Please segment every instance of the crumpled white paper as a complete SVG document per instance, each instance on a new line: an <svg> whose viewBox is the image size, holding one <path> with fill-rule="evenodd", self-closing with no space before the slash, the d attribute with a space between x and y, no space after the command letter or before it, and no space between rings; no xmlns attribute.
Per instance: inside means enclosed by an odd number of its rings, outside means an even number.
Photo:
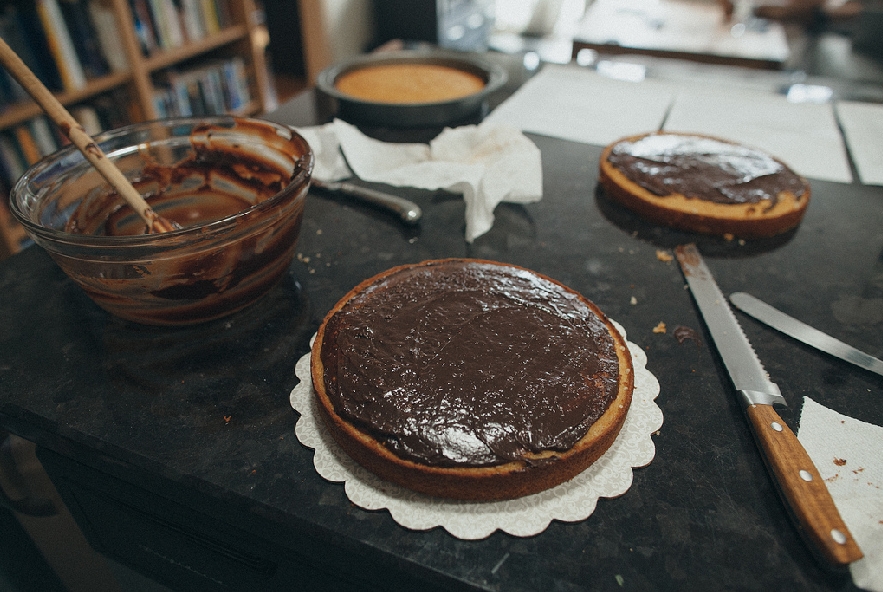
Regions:
<svg viewBox="0 0 883 592"><path fill-rule="evenodd" d="M883 592L883 453L883 428L837 413L806 397L802 410L798 437L824 480L845 523L864 554L863 558L849 565L854 584L863 589L875 592Z"/></svg>
<svg viewBox="0 0 883 592"><path fill-rule="evenodd" d="M338 181L354 175L364 181L431 190L444 190L463 194L466 207L466 241L471 242L491 229L494 219L494 210L500 202L528 203L539 201L542 196L542 176L540 151L520 130L507 124L485 122L480 124L445 129L428 144L406 143L386 143L366 136L354 126L340 119L324 125L297 129L312 147L316 156L314 175L319 181Z"/></svg>
<svg viewBox="0 0 883 592"><path fill-rule="evenodd" d="M314 450L314 467L322 477L332 482L344 482L347 497L356 505L368 510L386 510L399 525L416 530L426 530L440 526L457 538L468 540L484 539L498 529L519 538L531 536L544 531L552 520L574 522L587 519L593 512L600 498L612 498L624 494L632 484L633 469L648 465L656 455L652 436L663 425L663 413L655 401L661 389L658 380L646 367L646 353L634 343L627 342L633 361L635 386L632 403L622 429L610 449L594 464L571 480L545 491L518 499L493 502L473 502L440 499L420 494L382 480L353 461L334 441L320 417L310 374L310 353L305 354L296 364L295 372L300 381L290 393L290 405L301 414L295 426L295 433L300 442ZM614 322L624 338L625 330Z"/></svg>

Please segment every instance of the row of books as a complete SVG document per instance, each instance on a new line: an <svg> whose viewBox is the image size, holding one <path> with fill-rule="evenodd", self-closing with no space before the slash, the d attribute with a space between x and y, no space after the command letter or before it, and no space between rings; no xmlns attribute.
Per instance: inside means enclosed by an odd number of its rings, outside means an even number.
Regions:
<svg viewBox="0 0 883 592"><path fill-rule="evenodd" d="M129 69L116 15L110 0L4 0L0 6L0 36L49 89L57 92L78 90L86 86L89 80ZM230 0L129 0L132 9L135 29L144 54L148 55L202 39L232 24ZM27 94L4 70L0 68L0 106L13 105L27 99Z"/></svg>
<svg viewBox="0 0 883 592"><path fill-rule="evenodd" d="M164 71L156 76L153 98L154 106L159 117L196 116L218 115L239 112L247 106L251 99L245 62L240 56L228 59L215 60L202 64L198 67L180 71L175 69Z"/></svg>
<svg viewBox="0 0 883 592"><path fill-rule="evenodd" d="M115 16L108 0L16 0L4 3L0 17L0 35L47 87L54 91L68 91L83 88L89 80L128 68ZM12 104L28 98L20 87L4 70L0 82L0 100L4 104Z"/></svg>
<svg viewBox="0 0 883 592"><path fill-rule="evenodd" d="M229 26L233 23L230 0L129 0L135 22L135 29L143 55L149 56L158 51L171 49L200 40Z"/></svg>
<svg viewBox="0 0 883 592"><path fill-rule="evenodd" d="M0 131L0 190L4 195L31 165L70 142L44 114L7 129ZM68 110L90 135L96 135L103 131L120 127L131 121L130 114L124 111L130 103L128 97L121 91L94 98L88 105L73 106Z"/></svg>

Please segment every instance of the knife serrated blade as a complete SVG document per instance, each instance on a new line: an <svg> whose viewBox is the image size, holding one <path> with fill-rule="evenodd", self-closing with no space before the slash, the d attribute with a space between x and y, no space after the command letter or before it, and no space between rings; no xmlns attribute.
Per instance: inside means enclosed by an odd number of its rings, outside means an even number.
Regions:
<svg viewBox="0 0 883 592"><path fill-rule="evenodd" d="M747 404L777 404L786 405L786 401L781 395L779 387L771 381L724 297L694 244L677 247L677 256L684 274L714 342L722 357L736 389L740 392Z"/></svg>
<svg viewBox="0 0 883 592"><path fill-rule="evenodd" d="M810 346L875 373L883 376L883 361L857 349L784 313L764 302L744 292L737 292L730 295L730 301L740 310L779 331Z"/></svg>
<svg viewBox="0 0 883 592"><path fill-rule="evenodd" d="M677 257L697 305L714 343L746 408L746 413L762 456L801 532L819 557L835 566L842 567L862 557L862 553L842 519L821 476L798 439L773 408L772 403L785 403L778 386L771 381L696 247L692 244L676 247Z"/></svg>

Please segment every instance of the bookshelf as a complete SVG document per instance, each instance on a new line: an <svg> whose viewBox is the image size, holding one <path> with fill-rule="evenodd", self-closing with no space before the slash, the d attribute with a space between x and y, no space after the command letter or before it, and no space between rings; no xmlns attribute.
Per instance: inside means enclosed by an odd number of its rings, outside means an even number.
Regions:
<svg viewBox="0 0 883 592"><path fill-rule="evenodd" d="M57 98L92 134L121 125L169 116L206 115L225 113L247 116L256 115L276 108L275 92L265 59L267 38L257 0L17 0L3 3L0 14L0 35L53 91ZM9 214L7 196L11 184L33 160L35 147L43 156L66 143L53 126L48 136L40 108L3 72L0 81L0 230L0 259L19 250L26 236ZM88 35L82 27L92 27Z"/></svg>

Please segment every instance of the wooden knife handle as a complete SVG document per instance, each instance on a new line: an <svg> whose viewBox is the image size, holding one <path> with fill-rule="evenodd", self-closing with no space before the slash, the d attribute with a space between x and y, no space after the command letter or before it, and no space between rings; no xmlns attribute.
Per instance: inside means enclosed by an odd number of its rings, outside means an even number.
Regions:
<svg viewBox="0 0 883 592"><path fill-rule="evenodd" d="M837 566L844 566L864 556L842 519L824 482L808 454L796 436L784 422L771 405L749 405L747 409L747 414L752 425L760 448L770 469L778 483L781 493L789 505L804 535L824 559Z"/></svg>

